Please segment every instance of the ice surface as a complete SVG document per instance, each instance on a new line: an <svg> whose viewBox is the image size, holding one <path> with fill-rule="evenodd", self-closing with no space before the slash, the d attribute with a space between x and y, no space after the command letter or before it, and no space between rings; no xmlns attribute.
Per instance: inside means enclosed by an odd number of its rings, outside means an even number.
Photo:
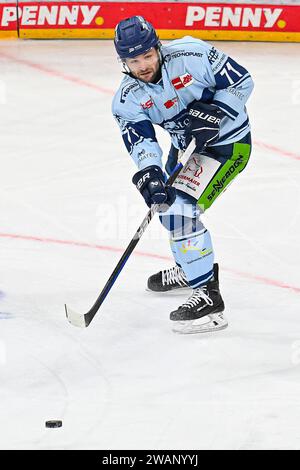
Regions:
<svg viewBox="0 0 300 470"><path fill-rule="evenodd" d="M168 313L184 301L180 296L158 297L145 292L147 276L172 263L167 238L157 220L153 221L91 325L85 330L73 328L65 319L64 302L83 313L91 306L114 268L120 256L145 214L143 202L131 183L134 166L126 152L110 112L111 98L121 78L120 68L115 58L111 41L1 41L0 46L1 93L0 158L0 378L0 449L300 449L300 311L299 252L300 154L298 140L300 105L300 44L217 43L252 72L256 87L248 106L255 144L249 167L205 215L205 222L211 231L220 268L221 288L226 304L227 330L208 335L179 336L171 331ZM45 429L45 420L63 419L63 428ZM166 153L169 145L168 136L158 130L158 138Z"/></svg>

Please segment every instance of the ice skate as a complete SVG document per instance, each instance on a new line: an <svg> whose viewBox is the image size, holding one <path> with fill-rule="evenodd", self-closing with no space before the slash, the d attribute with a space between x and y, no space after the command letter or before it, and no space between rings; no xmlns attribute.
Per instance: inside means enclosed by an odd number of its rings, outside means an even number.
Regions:
<svg viewBox="0 0 300 470"><path fill-rule="evenodd" d="M173 322L172 331L185 334L200 333L215 331L223 329L227 327L228 323L223 314L225 306L219 290L218 273L218 266L217 263L214 267L214 279L208 282L207 285L194 289L192 294L185 303L180 306L177 310L171 312L170 319Z"/></svg>
<svg viewBox="0 0 300 470"><path fill-rule="evenodd" d="M146 290L151 292L162 293L177 291L182 291L186 292L191 289L188 282L184 272L181 267L175 265L175 266L159 272L149 277Z"/></svg>

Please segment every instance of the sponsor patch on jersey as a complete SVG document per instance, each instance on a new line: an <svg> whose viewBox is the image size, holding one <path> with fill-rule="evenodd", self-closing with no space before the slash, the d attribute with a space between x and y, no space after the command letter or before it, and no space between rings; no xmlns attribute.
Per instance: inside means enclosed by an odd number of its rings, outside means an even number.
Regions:
<svg viewBox="0 0 300 470"><path fill-rule="evenodd" d="M169 109L175 105L178 101L178 99L179 98L175 97L171 99L166 101L164 104L164 106L168 109Z"/></svg>
<svg viewBox="0 0 300 470"><path fill-rule="evenodd" d="M120 101L121 103L125 103L126 98L129 93L132 89L140 87L139 86L136 82L134 83L130 83L130 84L123 87L121 91Z"/></svg>
<svg viewBox="0 0 300 470"><path fill-rule="evenodd" d="M153 100L152 99L151 97L149 100L144 103L141 103L142 108L145 109L150 109L154 104Z"/></svg>
<svg viewBox="0 0 300 470"><path fill-rule="evenodd" d="M138 162L140 163L145 160L148 159L155 159L159 158L159 154L158 156L157 154L152 152L148 152L144 149L143 149L137 154Z"/></svg>
<svg viewBox="0 0 300 470"><path fill-rule="evenodd" d="M177 90L188 86L192 84L194 80L191 74L187 73L172 79L172 83L175 89L177 89Z"/></svg>
<svg viewBox="0 0 300 470"><path fill-rule="evenodd" d="M214 46L209 50L208 55L208 59L211 65L219 58L219 51L217 51L217 50Z"/></svg>
<svg viewBox="0 0 300 470"><path fill-rule="evenodd" d="M170 60L175 59L182 57L191 57L189 56L196 57L202 57L203 55L202 53L189 51L180 50L171 53L164 56L164 60L165 62L169 62Z"/></svg>

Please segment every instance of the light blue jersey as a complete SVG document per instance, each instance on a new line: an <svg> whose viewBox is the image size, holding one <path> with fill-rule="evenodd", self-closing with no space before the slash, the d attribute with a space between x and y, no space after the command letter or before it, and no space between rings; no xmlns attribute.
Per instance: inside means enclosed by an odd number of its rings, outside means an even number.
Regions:
<svg viewBox="0 0 300 470"><path fill-rule="evenodd" d="M253 82L247 70L225 54L205 42L188 36L162 47L162 76L157 84L145 83L128 75L123 80L120 87L113 100L112 111L120 127L125 146L140 171L153 164L162 167L162 151L157 141L153 124L159 125L167 131L175 148L183 150L186 146L184 134L187 121L187 106L195 100L215 104L224 111L225 117L221 120L219 139L213 146L206 147L198 176L201 180L199 188L203 192L198 201L178 189L175 202L168 210L160 215L160 220L170 234L171 249L176 262L183 270L190 286L196 288L205 285L213 276L214 253L210 234L201 221L201 214L206 206L201 204L202 198L216 198L245 165L243 158L247 161L250 153L250 126L245 105L253 87Z"/></svg>
<svg viewBox="0 0 300 470"><path fill-rule="evenodd" d="M185 149L184 129L186 124L187 107L193 100L200 100L204 102L213 103L220 107L226 115L221 123L219 140L213 146L229 144L242 139L250 130L249 121L245 104L253 88L253 82L247 70L225 54L206 42L187 36L182 39L173 41L161 48L163 60L162 67L162 78L157 84L145 83L128 75L125 76L113 100L112 111L120 127L127 150L140 170L152 164L162 167L162 151L157 141L153 124L159 125L169 133L174 146L179 149Z"/></svg>

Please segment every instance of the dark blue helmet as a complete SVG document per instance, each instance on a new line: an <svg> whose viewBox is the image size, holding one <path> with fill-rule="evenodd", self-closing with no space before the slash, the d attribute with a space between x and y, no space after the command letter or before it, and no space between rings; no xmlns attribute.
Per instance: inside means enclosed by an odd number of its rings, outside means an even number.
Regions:
<svg viewBox="0 0 300 470"><path fill-rule="evenodd" d="M153 47L159 45L159 39L153 26L141 16L134 16L121 21L115 28L115 37L114 42L117 53L121 59L131 58L143 53Z"/></svg>

